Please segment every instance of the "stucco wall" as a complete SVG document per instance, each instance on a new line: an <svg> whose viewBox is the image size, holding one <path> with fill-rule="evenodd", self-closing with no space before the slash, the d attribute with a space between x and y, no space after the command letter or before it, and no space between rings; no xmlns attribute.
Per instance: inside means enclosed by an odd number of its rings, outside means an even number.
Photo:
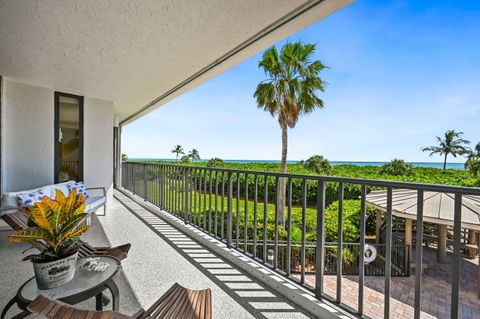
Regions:
<svg viewBox="0 0 480 319"><path fill-rule="evenodd" d="M3 108L3 166L4 170L3 179L4 191L15 191L53 183L54 169L54 95L51 89L44 88L13 82L5 79L4 84L5 98Z"/></svg>
<svg viewBox="0 0 480 319"><path fill-rule="evenodd" d="M112 195L113 181L113 105L112 102L86 97L84 101L84 180L87 187L95 187L102 186L106 187Z"/></svg>
<svg viewBox="0 0 480 319"><path fill-rule="evenodd" d="M4 79L3 132L3 181L4 191L16 191L40 186L53 183L54 177L54 90L15 82L10 79ZM87 187L103 186L111 190L113 182L113 103L93 98L85 97L84 104L84 180Z"/></svg>

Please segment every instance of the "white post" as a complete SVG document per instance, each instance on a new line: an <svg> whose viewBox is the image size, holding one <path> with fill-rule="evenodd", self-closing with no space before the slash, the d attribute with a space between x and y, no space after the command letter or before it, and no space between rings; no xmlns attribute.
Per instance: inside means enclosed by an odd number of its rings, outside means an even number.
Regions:
<svg viewBox="0 0 480 319"><path fill-rule="evenodd" d="M406 268L407 270L409 266L410 268L410 264L412 256L412 230L412 219L406 218L405 221L405 242L406 248L408 251L408 259L406 259Z"/></svg>
<svg viewBox="0 0 480 319"><path fill-rule="evenodd" d="M380 231L382 219L382 214L380 210L376 210L376 228L375 232L376 238L375 240L376 244L380 244Z"/></svg>
<svg viewBox="0 0 480 319"><path fill-rule="evenodd" d="M475 245L476 243L476 233L475 231L470 229L469 231L468 229L468 244L471 245ZM474 248L469 248L468 251L469 257L473 259L476 255L476 249Z"/></svg>
<svg viewBox="0 0 480 319"><path fill-rule="evenodd" d="M446 254L447 234L447 226L445 225L439 225L438 232L437 253L437 262L442 263L446 263Z"/></svg>

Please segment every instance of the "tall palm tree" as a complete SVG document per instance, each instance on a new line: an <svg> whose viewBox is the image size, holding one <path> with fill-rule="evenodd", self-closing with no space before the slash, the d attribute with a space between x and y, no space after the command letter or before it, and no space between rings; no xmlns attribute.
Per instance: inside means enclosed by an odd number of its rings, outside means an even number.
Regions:
<svg viewBox="0 0 480 319"><path fill-rule="evenodd" d="M315 44L304 44L300 42L286 43L278 53L276 47L271 47L265 51L259 65L264 71L267 79L258 84L254 94L258 107L270 113L273 117L278 119L282 134L281 172L285 173L287 169L288 128L294 128L302 114L308 114L318 108L323 108L323 101L316 95L320 91L324 91L324 83L318 74L326 67L318 60L312 61L312 56L316 48ZM285 178L280 178L277 198L278 206L278 217L279 223L285 224Z"/></svg>
<svg viewBox="0 0 480 319"><path fill-rule="evenodd" d="M171 151L171 152L176 154L176 161L178 161L178 158L180 154L185 154L182 146L180 145L175 145Z"/></svg>
<svg viewBox="0 0 480 319"><path fill-rule="evenodd" d="M446 169L447 158L450 153L455 158L459 155L463 155L469 153L469 148L466 146L471 142L460 137L465 133L461 132L457 132L454 130L447 130L444 134L443 138L436 136L438 144L438 146L430 146L422 148L422 152L430 152L429 157L435 154L439 154L444 156L443 169Z"/></svg>
<svg viewBox="0 0 480 319"><path fill-rule="evenodd" d="M198 150L194 149L193 149L189 152L188 157L194 162L196 160L200 160L200 156Z"/></svg>

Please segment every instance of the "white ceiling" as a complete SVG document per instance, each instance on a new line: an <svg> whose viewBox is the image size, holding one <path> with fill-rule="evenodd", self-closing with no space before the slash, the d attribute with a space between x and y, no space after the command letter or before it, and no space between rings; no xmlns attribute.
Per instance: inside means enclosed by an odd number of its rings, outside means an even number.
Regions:
<svg viewBox="0 0 480 319"><path fill-rule="evenodd" d="M254 54L281 39L351 3L354 0L241 0L180 1L176 0L109 1L87 0L78 1L36 0L24 1L0 0L0 74L18 81L51 88L60 91L113 101L116 115L120 121L131 121ZM148 104L155 104L146 110Z"/></svg>

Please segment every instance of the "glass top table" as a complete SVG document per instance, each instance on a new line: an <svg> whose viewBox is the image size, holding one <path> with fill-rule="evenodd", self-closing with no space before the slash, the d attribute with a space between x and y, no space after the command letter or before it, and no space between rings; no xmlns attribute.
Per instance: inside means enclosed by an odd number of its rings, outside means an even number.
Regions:
<svg viewBox="0 0 480 319"><path fill-rule="evenodd" d="M119 294L118 288L113 280L121 267L120 262L115 258L108 256L88 256L90 257L80 258L77 261L75 274L73 279L69 282L59 287L43 290L38 288L35 277L33 277L23 284L15 296L7 305L2 313L1 318L4 318L5 314L12 305L17 303L20 309L26 311L28 306L39 294L54 299L73 305L93 297L97 297L96 310L102 310L105 299L102 292L107 289L111 290L112 298L112 309L118 312ZM99 261L109 265L103 272L84 269L80 267L92 258L99 258Z"/></svg>

